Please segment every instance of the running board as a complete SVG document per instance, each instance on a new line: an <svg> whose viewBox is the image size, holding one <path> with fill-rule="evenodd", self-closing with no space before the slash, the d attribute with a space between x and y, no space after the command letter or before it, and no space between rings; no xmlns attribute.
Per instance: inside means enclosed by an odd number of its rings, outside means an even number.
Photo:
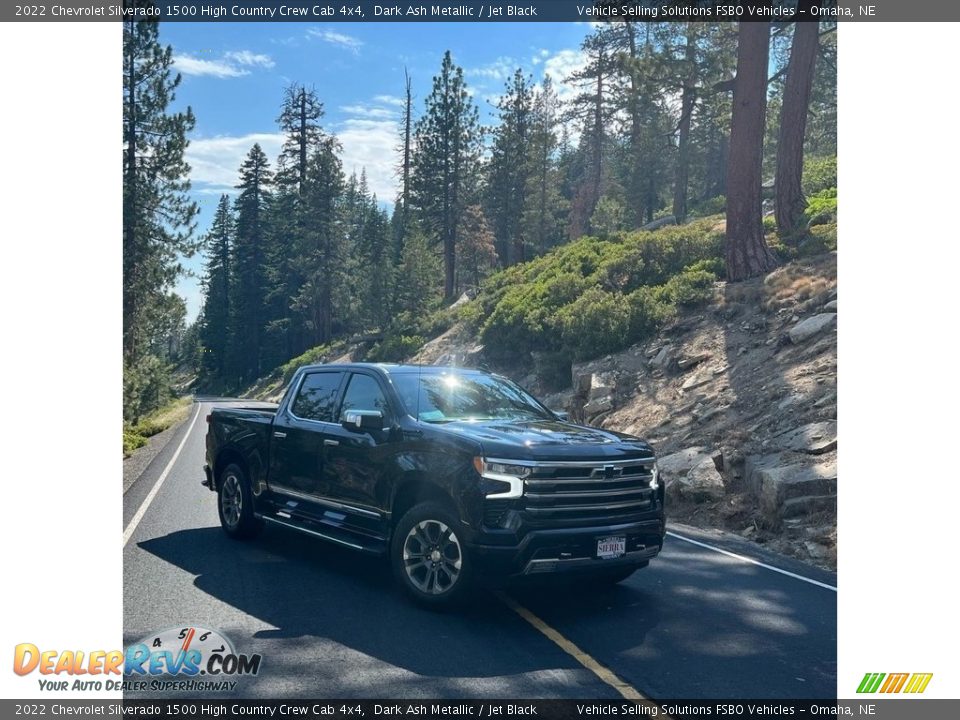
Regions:
<svg viewBox="0 0 960 720"><path fill-rule="evenodd" d="M315 530L298 523L295 520L273 516L257 514L256 516L271 523L291 529L332 542L345 547L355 550L377 554L381 551L370 547L366 547L357 543L342 539L333 535Z"/></svg>

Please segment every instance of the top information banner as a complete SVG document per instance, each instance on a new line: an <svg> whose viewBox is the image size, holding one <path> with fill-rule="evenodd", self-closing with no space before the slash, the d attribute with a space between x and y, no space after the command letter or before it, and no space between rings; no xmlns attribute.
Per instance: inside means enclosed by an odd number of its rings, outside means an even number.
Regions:
<svg viewBox="0 0 960 720"><path fill-rule="evenodd" d="M324 2L305 0L271 3L246 0L219 2L208 0L147 1L143 0L64 0L31 4L1 4L0 21L50 21L105 22L143 19L170 22L549 22L642 22L646 21L763 22L816 21L960 21L960 3L946 3L941 0L868 0L862 3L843 0L773 0L769 2L725 0L531 0L448 0L391 2L382 0L344 0Z"/></svg>

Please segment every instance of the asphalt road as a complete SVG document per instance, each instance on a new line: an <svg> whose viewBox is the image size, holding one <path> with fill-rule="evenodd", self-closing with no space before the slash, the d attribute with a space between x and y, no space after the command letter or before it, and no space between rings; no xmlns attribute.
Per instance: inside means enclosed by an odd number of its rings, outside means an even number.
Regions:
<svg viewBox="0 0 960 720"><path fill-rule="evenodd" d="M385 563L292 531L269 526L253 543L232 542L220 531L214 495L201 485L207 402L181 428L124 497L124 530L133 529L124 548L124 643L130 643L169 627L194 625L223 631L239 652L264 656L259 674L238 679L235 690L217 697L310 698L551 698L622 699L618 692L493 593L481 592L468 607L441 615L414 607L395 588ZM615 588L553 586L511 589L510 598L646 697L657 700L707 698L833 698L836 693L836 591L681 539L702 542L833 587L834 575L767 552L738 538L672 525L663 553L650 566Z"/></svg>

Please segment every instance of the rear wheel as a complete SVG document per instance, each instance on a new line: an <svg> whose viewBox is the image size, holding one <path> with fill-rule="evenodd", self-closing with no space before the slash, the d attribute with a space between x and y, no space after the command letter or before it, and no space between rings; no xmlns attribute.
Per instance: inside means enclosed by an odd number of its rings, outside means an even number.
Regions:
<svg viewBox="0 0 960 720"><path fill-rule="evenodd" d="M254 516L253 497L244 471L236 464L230 464L222 471L218 484L218 511L222 528L231 538L246 539L254 537L262 528L262 522Z"/></svg>
<svg viewBox="0 0 960 720"><path fill-rule="evenodd" d="M472 580L472 566L463 545L462 532L458 534L459 522L452 511L442 504L431 502L415 506L405 513L396 525L391 544L390 557L395 579L417 603L434 608L446 606L463 598Z"/></svg>

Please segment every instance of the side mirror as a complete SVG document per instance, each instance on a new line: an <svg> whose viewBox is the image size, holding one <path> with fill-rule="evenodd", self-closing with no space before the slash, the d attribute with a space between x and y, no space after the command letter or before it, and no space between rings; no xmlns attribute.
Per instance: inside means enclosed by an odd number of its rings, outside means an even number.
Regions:
<svg viewBox="0 0 960 720"><path fill-rule="evenodd" d="M384 428L383 413L378 410L347 410L342 414L341 424L345 429L353 431L366 430L380 430Z"/></svg>
<svg viewBox="0 0 960 720"><path fill-rule="evenodd" d="M569 414L567 411L551 410L551 411L559 420L564 421L569 421Z"/></svg>

